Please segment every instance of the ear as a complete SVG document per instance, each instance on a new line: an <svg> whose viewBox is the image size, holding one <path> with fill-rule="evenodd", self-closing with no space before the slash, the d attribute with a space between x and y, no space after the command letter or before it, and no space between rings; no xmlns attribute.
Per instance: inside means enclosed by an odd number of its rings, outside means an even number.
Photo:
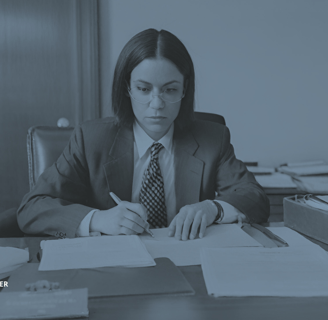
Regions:
<svg viewBox="0 0 328 320"><path fill-rule="evenodd" d="M126 85L126 88L125 95L130 98L129 91L128 93L129 87L129 85L127 81L125 81Z"/></svg>

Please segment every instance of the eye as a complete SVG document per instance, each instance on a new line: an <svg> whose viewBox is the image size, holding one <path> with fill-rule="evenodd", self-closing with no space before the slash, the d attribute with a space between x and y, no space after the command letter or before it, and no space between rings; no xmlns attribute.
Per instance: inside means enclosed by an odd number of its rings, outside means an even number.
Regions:
<svg viewBox="0 0 328 320"><path fill-rule="evenodd" d="M164 92L167 93L175 93L177 90L178 89L172 88L166 88Z"/></svg>
<svg viewBox="0 0 328 320"><path fill-rule="evenodd" d="M144 93L148 93L150 90L148 88L144 87L137 86L137 89L142 92Z"/></svg>

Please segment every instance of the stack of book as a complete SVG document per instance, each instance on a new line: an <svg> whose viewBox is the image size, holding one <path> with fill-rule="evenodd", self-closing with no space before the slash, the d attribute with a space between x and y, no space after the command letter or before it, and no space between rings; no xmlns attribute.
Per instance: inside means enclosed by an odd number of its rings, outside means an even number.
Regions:
<svg viewBox="0 0 328 320"><path fill-rule="evenodd" d="M278 168L279 172L289 175L299 190L304 191L309 193L324 194L328 194L328 164L324 161L312 161L310 162L290 163L282 165Z"/></svg>
<svg viewBox="0 0 328 320"><path fill-rule="evenodd" d="M258 167L257 162L247 163L248 162L244 163L247 165L247 169L254 174L256 180L262 187L267 188L296 188L296 186L289 175L286 175L276 171L276 169L272 167L267 167L259 166Z"/></svg>

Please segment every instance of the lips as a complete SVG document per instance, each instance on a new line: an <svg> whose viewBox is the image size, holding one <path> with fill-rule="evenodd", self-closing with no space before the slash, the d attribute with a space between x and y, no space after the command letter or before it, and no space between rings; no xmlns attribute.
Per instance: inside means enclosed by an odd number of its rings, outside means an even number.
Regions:
<svg viewBox="0 0 328 320"><path fill-rule="evenodd" d="M161 119L165 119L167 117L159 116L153 116L148 118L152 119L159 120Z"/></svg>

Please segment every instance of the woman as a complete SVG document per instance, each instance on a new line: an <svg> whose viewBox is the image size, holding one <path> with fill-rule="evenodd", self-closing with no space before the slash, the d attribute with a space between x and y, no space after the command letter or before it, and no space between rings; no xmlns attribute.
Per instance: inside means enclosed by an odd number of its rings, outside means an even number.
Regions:
<svg viewBox="0 0 328 320"><path fill-rule="evenodd" d="M68 145L56 163L41 175L35 188L25 196L18 211L18 223L25 233L54 235L60 237L88 236L94 232L106 234L141 234L149 223L152 228L169 226L168 235L185 240L204 236L206 227L216 221L231 223L239 220L266 221L269 213L268 200L263 191L241 161L236 159L230 141L229 130L223 125L194 119L194 96L195 78L193 64L189 54L179 39L167 31L148 29L134 36L123 49L116 64L112 92L112 101L115 117L86 122L76 129ZM117 206L108 193L113 192L123 201Z"/></svg>

